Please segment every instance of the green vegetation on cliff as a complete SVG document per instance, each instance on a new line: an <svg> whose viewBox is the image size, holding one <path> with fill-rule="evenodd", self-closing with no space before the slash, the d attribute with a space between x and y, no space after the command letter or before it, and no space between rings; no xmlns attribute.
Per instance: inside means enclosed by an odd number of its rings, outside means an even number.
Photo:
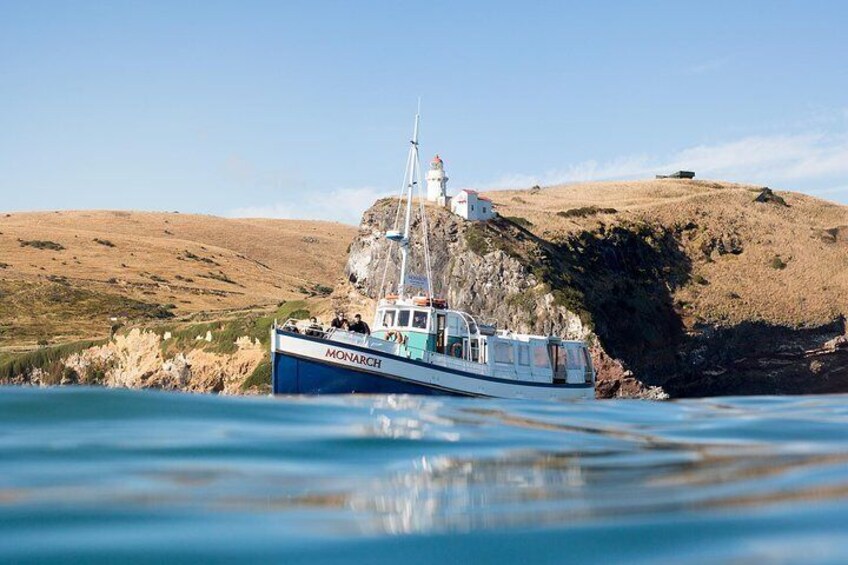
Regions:
<svg viewBox="0 0 848 565"><path fill-rule="evenodd" d="M270 346L270 332L275 320L282 324L287 318L304 319L309 317L308 302L303 300L284 302L272 313L257 311L241 312L237 316L204 322L173 324L160 324L153 327L154 331L161 336L169 334L169 339L163 340L161 346L163 355L172 355L178 352L199 348L213 353L232 354L237 350L236 341L240 338L247 338L253 341L257 341L266 346ZM205 340L208 334L211 341Z"/></svg>

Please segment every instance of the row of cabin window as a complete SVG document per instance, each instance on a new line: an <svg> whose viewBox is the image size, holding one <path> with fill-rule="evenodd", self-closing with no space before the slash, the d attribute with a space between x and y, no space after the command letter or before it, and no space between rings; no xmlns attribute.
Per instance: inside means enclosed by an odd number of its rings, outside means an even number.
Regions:
<svg viewBox="0 0 848 565"><path fill-rule="evenodd" d="M513 343L500 342L495 344L494 358L496 363L507 364L511 365L515 363L515 351L517 351L518 365L525 366L530 366L531 362L531 349L533 366L539 368L552 368L546 346L538 346L531 347L527 344L517 344L514 348Z"/></svg>
<svg viewBox="0 0 848 565"><path fill-rule="evenodd" d="M551 360L546 346L535 346L519 343L514 347L512 343L499 342L495 344L494 354L496 363L513 365L515 361L515 351L517 350L518 366L529 366L531 362L531 349L533 366L537 368L551 368ZM584 369L586 364L585 356L582 350L573 351L563 347L559 349L558 364L561 369Z"/></svg>
<svg viewBox="0 0 848 565"><path fill-rule="evenodd" d="M386 310L383 316L382 327L397 327L401 328L410 327L410 310L401 309L403 310ZM427 329L429 313L425 311L420 311L416 310L412 312L411 328Z"/></svg>

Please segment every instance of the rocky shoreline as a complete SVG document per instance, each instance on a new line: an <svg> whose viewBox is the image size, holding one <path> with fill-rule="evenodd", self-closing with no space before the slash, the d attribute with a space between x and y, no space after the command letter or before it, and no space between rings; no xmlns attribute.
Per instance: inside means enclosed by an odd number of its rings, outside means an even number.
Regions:
<svg viewBox="0 0 848 565"><path fill-rule="evenodd" d="M87 385L141 389L145 388L226 394L266 393L268 388L251 384L248 380L269 356L266 346L246 336L237 339L235 352L227 354L206 351L202 346L168 355L163 352L163 346L168 337L154 331L135 328L124 334L116 336L105 344L83 349L45 367L34 367L10 379L6 384L42 386L71 385ZM204 336L198 336L198 342L205 343Z"/></svg>

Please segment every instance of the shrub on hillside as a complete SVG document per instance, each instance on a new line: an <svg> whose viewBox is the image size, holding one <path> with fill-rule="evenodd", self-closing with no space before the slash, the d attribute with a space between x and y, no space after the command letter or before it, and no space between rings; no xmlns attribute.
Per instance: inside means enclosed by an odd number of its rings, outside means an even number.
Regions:
<svg viewBox="0 0 848 565"><path fill-rule="evenodd" d="M58 243L52 241L46 240L25 240L17 239L21 247L32 247L37 249L59 251L65 250L64 246Z"/></svg>
<svg viewBox="0 0 848 565"><path fill-rule="evenodd" d="M473 224L465 230L465 240L467 245L471 251L480 256L483 256L491 250L490 245L487 239L483 228L474 224Z"/></svg>
<svg viewBox="0 0 848 565"><path fill-rule="evenodd" d="M598 214L612 214L617 213L617 210L613 208L602 208L595 206L587 206L581 207L558 212L557 215L564 218L571 218L586 217Z"/></svg>
<svg viewBox="0 0 848 565"><path fill-rule="evenodd" d="M519 226L526 228L532 227L533 223L529 220L525 218L516 216L506 216L505 219Z"/></svg>
<svg viewBox="0 0 848 565"><path fill-rule="evenodd" d="M270 360L266 358L261 362L257 366L252 373L240 386L241 391L246 392L251 390L255 390L260 393L266 393L270 392L271 376L271 365Z"/></svg>
<svg viewBox="0 0 848 565"><path fill-rule="evenodd" d="M778 256L774 256L770 262L770 266L774 269L781 270L786 268L787 264Z"/></svg>
<svg viewBox="0 0 848 565"><path fill-rule="evenodd" d="M327 296L333 292L333 288L325 285L317 284L313 287L316 293L322 296Z"/></svg>
<svg viewBox="0 0 848 565"><path fill-rule="evenodd" d="M232 279L222 271L218 271L217 273L209 271L207 275L200 274L199 277L215 280L229 284L238 285L238 283Z"/></svg>
<svg viewBox="0 0 848 565"><path fill-rule="evenodd" d="M15 355L0 362L0 382L26 374L37 368L47 370L59 361L72 354L92 347L104 344L105 340L83 341L54 346L48 346L29 352Z"/></svg>

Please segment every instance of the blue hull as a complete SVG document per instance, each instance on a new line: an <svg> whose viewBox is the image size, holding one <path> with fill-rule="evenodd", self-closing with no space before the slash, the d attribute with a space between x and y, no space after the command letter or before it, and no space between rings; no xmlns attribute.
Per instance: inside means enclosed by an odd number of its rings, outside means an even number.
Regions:
<svg viewBox="0 0 848 565"><path fill-rule="evenodd" d="M388 394L435 395L458 395L452 392L374 374L275 352L272 359L272 381L274 394Z"/></svg>

